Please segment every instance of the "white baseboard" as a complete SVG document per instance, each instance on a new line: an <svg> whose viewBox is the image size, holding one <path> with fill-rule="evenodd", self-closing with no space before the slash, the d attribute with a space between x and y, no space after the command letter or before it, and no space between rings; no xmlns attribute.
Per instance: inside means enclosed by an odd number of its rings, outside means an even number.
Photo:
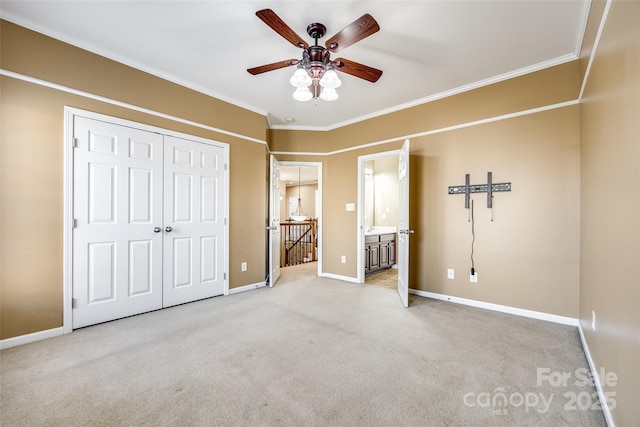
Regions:
<svg viewBox="0 0 640 427"><path fill-rule="evenodd" d="M583 349L586 356L595 385L600 401L604 417L609 427L615 427L615 423L614 423L610 408L607 404L607 400L601 385L602 384L600 379L598 370L591 356L583 331L581 324L579 324L578 327Z"/></svg>
<svg viewBox="0 0 640 427"><path fill-rule="evenodd" d="M360 283L357 278L346 276L338 275L330 273L322 273L318 275L320 276L318 277L323 277L335 279L354 283Z"/></svg>
<svg viewBox="0 0 640 427"><path fill-rule="evenodd" d="M558 323L573 326L579 326L578 319L541 312L490 303L435 293L413 289L409 289L409 293L423 297L431 298L461 304L486 309L526 317Z"/></svg>
<svg viewBox="0 0 640 427"><path fill-rule="evenodd" d="M264 282L260 282L243 286L233 288L229 289L229 295L261 288L266 286L266 281L262 281Z"/></svg>
<svg viewBox="0 0 640 427"><path fill-rule="evenodd" d="M60 336L64 334L63 327L58 327L60 328L55 328L24 335L19 336L6 339L0 341L0 350L31 343L42 340L55 337Z"/></svg>

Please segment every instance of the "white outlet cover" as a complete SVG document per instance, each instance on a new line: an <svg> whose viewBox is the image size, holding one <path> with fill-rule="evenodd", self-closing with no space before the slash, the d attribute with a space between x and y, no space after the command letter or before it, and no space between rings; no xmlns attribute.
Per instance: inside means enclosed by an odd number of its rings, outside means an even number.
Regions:
<svg viewBox="0 0 640 427"><path fill-rule="evenodd" d="M474 275L470 274L470 282L477 283L478 279L478 274L476 271Z"/></svg>
<svg viewBox="0 0 640 427"><path fill-rule="evenodd" d="M355 204L353 203L347 203L346 206L346 211L355 211Z"/></svg>
<svg viewBox="0 0 640 427"><path fill-rule="evenodd" d="M455 278L454 269L448 269L447 271L447 275L448 279L453 279Z"/></svg>

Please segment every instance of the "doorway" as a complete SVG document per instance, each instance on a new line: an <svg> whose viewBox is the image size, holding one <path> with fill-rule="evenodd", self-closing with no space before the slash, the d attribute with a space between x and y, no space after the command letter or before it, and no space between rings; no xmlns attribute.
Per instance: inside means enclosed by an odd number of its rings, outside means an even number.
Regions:
<svg viewBox="0 0 640 427"><path fill-rule="evenodd" d="M288 265L292 266L316 262L316 268L306 267L303 271L315 271L316 276L322 273L322 162L305 162L283 161L279 163L280 183L280 190L281 244L281 265L286 269ZM310 238L311 234L315 234L316 238Z"/></svg>
<svg viewBox="0 0 640 427"><path fill-rule="evenodd" d="M357 275L358 283L365 283L365 272L372 273L385 268L392 268L393 264L397 264L397 290L402 303L405 307L409 306L408 292L409 288L409 237L415 232L409 228L409 172L410 140L406 138L400 150L386 152L358 157L358 223L357 260L358 266ZM370 210L371 220L365 221L367 204L366 199L365 182L367 175L374 176L376 170L366 170L367 161L386 158L394 156L397 160L397 184L395 188L398 195L397 204L397 227L382 225L378 229L375 220L376 212L381 212L375 205L375 201L368 203L373 206ZM387 210L388 205L381 204L384 219L389 216ZM370 193L375 195L380 194L373 189ZM375 168L375 162L371 164Z"/></svg>
<svg viewBox="0 0 640 427"><path fill-rule="evenodd" d="M360 158L361 165L360 178L362 184L361 204L362 208L360 213L364 242L363 247L358 250L362 255L362 265L359 269L362 283L389 288L397 288L396 240L399 208L398 199L398 151L374 154Z"/></svg>

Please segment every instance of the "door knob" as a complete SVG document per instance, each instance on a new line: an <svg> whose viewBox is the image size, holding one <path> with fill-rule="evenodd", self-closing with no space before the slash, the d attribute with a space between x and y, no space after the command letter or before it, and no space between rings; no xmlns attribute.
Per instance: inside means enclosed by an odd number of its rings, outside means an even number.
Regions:
<svg viewBox="0 0 640 427"><path fill-rule="evenodd" d="M162 232L161 231L161 227L154 227L153 231L156 233Z"/></svg>
<svg viewBox="0 0 640 427"><path fill-rule="evenodd" d="M172 231L172 227L168 226L165 228L166 233L167 232L171 232Z"/></svg>

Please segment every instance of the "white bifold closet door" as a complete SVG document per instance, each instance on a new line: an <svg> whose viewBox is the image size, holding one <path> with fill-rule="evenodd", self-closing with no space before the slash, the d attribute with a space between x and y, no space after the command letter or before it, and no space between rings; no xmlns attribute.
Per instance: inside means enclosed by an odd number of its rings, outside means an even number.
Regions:
<svg viewBox="0 0 640 427"><path fill-rule="evenodd" d="M224 148L218 147L106 122L76 116L74 120L74 181L73 278L73 327L77 328L224 293L223 265L224 261L224 208L223 204Z"/></svg>

